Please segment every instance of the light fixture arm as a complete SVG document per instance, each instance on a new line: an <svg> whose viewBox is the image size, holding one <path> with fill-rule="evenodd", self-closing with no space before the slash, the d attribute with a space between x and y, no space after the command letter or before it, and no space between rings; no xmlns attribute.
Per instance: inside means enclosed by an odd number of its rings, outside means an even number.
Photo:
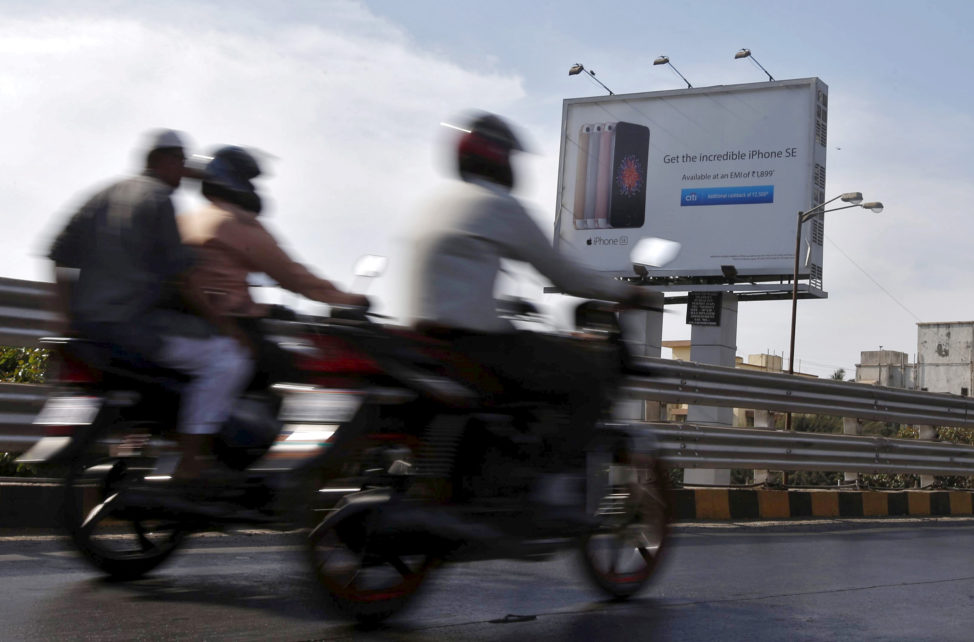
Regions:
<svg viewBox="0 0 974 642"><path fill-rule="evenodd" d="M771 75L753 56L750 49L744 48L735 54L735 59L748 58L752 60L768 77L770 82L775 80Z"/></svg>
<svg viewBox="0 0 974 642"><path fill-rule="evenodd" d="M667 65L671 67L676 74L687 84L687 88L692 88L692 86L690 82L668 61L667 60Z"/></svg>
<svg viewBox="0 0 974 642"><path fill-rule="evenodd" d="M606 85L596 78L595 74L592 70L584 69L583 71L588 74L591 78L607 91L609 95L615 95L613 91L606 86Z"/></svg>
<svg viewBox="0 0 974 642"><path fill-rule="evenodd" d="M769 78L769 82L775 80L768 71L751 55L747 57L749 57Z"/></svg>
<svg viewBox="0 0 974 642"><path fill-rule="evenodd" d="M653 63L654 66L663 64L667 65L687 84L687 88L692 88L691 84L672 64L667 56L661 54Z"/></svg>
<svg viewBox="0 0 974 642"><path fill-rule="evenodd" d="M800 212L800 224L807 222L810 219L819 214L857 207L862 207L862 204L852 204L818 211L819 207L814 208L808 211Z"/></svg>
<svg viewBox="0 0 974 642"><path fill-rule="evenodd" d="M607 91L610 96L615 94L603 83L596 78L594 71L585 68L583 64L579 63L575 63L570 69L568 73L569 76L577 75L583 72L585 73L603 88Z"/></svg>

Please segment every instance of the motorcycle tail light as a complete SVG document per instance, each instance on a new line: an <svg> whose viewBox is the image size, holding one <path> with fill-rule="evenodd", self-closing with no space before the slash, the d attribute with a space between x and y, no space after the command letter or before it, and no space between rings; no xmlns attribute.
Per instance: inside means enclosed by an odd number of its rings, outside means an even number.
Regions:
<svg viewBox="0 0 974 642"><path fill-rule="evenodd" d="M316 355L312 356L306 356L301 359L299 366L302 370L333 374L377 374L383 372L374 360L348 344L343 338L332 336L320 336L315 338Z"/></svg>
<svg viewBox="0 0 974 642"><path fill-rule="evenodd" d="M56 381L61 383L74 384L95 383L101 381L101 373L83 362L68 355L62 355L56 367Z"/></svg>

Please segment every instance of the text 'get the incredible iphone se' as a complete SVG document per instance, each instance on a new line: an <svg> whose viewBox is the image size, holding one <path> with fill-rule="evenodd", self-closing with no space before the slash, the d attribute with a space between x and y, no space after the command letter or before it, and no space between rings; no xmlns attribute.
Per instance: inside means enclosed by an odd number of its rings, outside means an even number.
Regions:
<svg viewBox="0 0 974 642"><path fill-rule="evenodd" d="M649 140L649 130L646 126L621 121L581 125L579 133L573 211L574 229L640 228L645 221L646 187Z"/></svg>

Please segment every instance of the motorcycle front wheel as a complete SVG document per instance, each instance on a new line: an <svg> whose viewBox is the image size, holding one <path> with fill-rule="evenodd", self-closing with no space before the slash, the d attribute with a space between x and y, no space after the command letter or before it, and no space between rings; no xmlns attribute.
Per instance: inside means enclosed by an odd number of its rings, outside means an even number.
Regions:
<svg viewBox="0 0 974 642"><path fill-rule="evenodd" d="M143 483L146 476L156 469L157 457L152 454L151 431L127 424L107 423L94 429L71 462L64 484L63 509L64 524L75 546L87 561L112 578L122 580L136 579L160 565L180 546L186 531L178 520L154 517L148 512L125 504L126 491L133 485Z"/></svg>
<svg viewBox="0 0 974 642"><path fill-rule="evenodd" d="M670 509L667 497L664 471L658 460L650 456L627 453L614 453L612 463L602 467L601 491L596 514L602 521L602 527L584 537L581 542L581 560L586 573L595 585L614 599L625 599L635 594L647 584L657 570L667 537L670 519Z"/></svg>
<svg viewBox="0 0 974 642"><path fill-rule="evenodd" d="M415 595L435 563L435 559L431 554L417 550L406 550L408 546L392 537L375 538L371 536L373 511L365 510L340 519L326 518L309 532L307 549L316 578L326 593L331 606L339 615L352 618L362 623L373 624L389 618L402 610ZM346 503L342 500L339 504L339 510Z"/></svg>

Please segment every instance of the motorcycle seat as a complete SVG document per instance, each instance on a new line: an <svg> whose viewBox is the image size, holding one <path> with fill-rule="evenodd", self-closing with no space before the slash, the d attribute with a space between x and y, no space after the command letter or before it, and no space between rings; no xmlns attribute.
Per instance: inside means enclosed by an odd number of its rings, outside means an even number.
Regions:
<svg viewBox="0 0 974 642"><path fill-rule="evenodd" d="M58 351L66 361L78 362L101 373L104 378L126 380L138 383L156 385L177 389L184 383L190 380L190 376L182 372L161 366L136 355L126 354L109 344L82 338L69 337L52 340L41 339L41 343Z"/></svg>

